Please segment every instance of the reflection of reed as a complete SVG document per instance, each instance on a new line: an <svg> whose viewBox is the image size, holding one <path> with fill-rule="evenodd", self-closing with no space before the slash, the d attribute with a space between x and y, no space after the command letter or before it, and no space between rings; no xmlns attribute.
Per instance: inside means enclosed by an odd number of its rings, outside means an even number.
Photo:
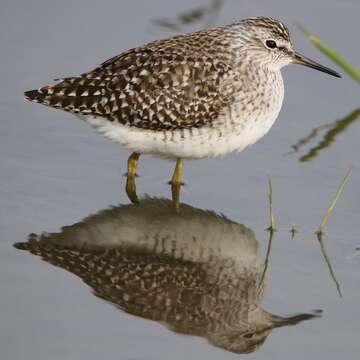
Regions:
<svg viewBox="0 0 360 360"><path fill-rule="evenodd" d="M264 264L263 272L261 278L260 284L263 284L267 272L270 256L272 244L273 237L275 232L275 230L271 229L268 230L269 234L268 243L266 253Z"/></svg>
<svg viewBox="0 0 360 360"><path fill-rule="evenodd" d="M299 160L301 162L307 162L318 156L318 153L322 150L331 146L331 145L335 140L338 135L346 131L351 124L358 120L360 113L360 107L352 112L344 118L325 125L320 126L312 130L310 134L304 138L299 140L296 144L292 145L294 152L298 152L300 148L308 143L317 136L322 130L329 129L325 134L320 142L315 146L308 151L308 153L300 157Z"/></svg>
<svg viewBox="0 0 360 360"><path fill-rule="evenodd" d="M176 19L171 20L169 19L156 19L152 21L158 26L165 29L175 31L181 31L184 27L198 23L202 21L206 27L212 26L216 21L216 19L225 1L226 0L211 0L210 5L201 6L192 9L177 15Z"/></svg>
<svg viewBox="0 0 360 360"><path fill-rule="evenodd" d="M340 288L340 284L336 278L335 274L332 267L330 260L326 252L324 243L323 242L323 236L324 230L337 203L342 194L349 179L351 174L352 170L350 169L345 176L337 191L320 223L320 224L315 232L316 236L320 245L322 256L323 256L328 267L329 272L333 280L336 285L339 296L342 297L341 289Z"/></svg>
<svg viewBox="0 0 360 360"><path fill-rule="evenodd" d="M262 345L272 330L277 327L296 324L301 321L312 318L318 314L301 314L289 317L281 317L268 313L260 307L265 285L262 280L264 262L258 251L258 244L252 231L244 226L209 211L200 210L183 204L181 214L175 214L171 201L147 198L136 205L123 205L97 213L76 224L64 227L61 232L52 234L30 235L28 242L15 244L16 248L26 250L42 257L45 261L74 273L93 289L95 295L114 304L130 314L161 322L174 332L204 337L214 345L233 352L242 353L252 352Z"/></svg>
<svg viewBox="0 0 360 360"><path fill-rule="evenodd" d="M339 296L342 297L342 293L341 291L340 284L337 279L334 272L331 262L327 254L323 240L323 236L322 233L317 233L316 235L319 243L320 245L321 252L324 259L328 268L329 273L336 286Z"/></svg>

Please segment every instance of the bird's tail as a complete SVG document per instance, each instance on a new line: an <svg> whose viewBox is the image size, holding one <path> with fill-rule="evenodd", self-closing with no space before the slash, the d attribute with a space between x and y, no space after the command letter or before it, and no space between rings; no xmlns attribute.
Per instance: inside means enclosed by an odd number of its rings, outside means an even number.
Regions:
<svg viewBox="0 0 360 360"><path fill-rule="evenodd" d="M104 86L96 79L87 79L83 77L74 77L65 79L51 86L44 86L37 90L29 90L24 93L26 99L35 102L48 106L76 113L89 114L94 113L102 114L105 112L102 106L102 99L105 92Z"/></svg>
<svg viewBox="0 0 360 360"><path fill-rule="evenodd" d="M24 93L26 99L30 101L37 102L41 103L44 99L45 97L46 96L39 91L39 90L29 90Z"/></svg>

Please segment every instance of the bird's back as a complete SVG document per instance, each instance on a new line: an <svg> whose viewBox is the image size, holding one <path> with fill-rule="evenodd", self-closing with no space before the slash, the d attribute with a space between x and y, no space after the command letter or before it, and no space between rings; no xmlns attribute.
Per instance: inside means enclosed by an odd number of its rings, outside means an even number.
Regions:
<svg viewBox="0 0 360 360"><path fill-rule="evenodd" d="M68 77L53 85L26 92L26 97L30 100L81 115L90 115L104 117L110 121L128 126L159 131L199 127L209 124L216 119L223 108L229 103L230 99L220 91L231 69L231 52L226 44L227 38L223 28L216 28L188 34L168 39L159 40L125 52L106 61L100 66L91 71L75 77Z"/></svg>

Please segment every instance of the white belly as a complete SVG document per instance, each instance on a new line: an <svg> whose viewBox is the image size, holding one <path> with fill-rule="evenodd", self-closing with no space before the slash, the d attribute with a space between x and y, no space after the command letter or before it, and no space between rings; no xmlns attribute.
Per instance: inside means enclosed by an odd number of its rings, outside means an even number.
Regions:
<svg viewBox="0 0 360 360"><path fill-rule="evenodd" d="M222 157L227 154L236 151L240 152L250 145L254 143L267 133L275 121L277 114L276 115L263 121L248 121L235 127L228 125L217 128L211 127L196 128L192 130L159 131L144 130L111 122L107 119L99 117L86 116L85 120L89 123L99 132L106 137L130 150L143 154L149 154L164 158L174 159L178 158L189 159L197 159L218 157Z"/></svg>

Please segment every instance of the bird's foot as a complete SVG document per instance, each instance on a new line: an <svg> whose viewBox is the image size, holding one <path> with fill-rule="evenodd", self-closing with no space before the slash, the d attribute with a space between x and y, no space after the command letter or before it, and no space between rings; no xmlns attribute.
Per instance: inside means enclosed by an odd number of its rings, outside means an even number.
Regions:
<svg viewBox="0 0 360 360"><path fill-rule="evenodd" d="M140 154L133 152L130 156L128 160L128 168L127 175L126 188L126 192L128 197L132 203L139 203L139 200L136 191L136 186L135 179L137 175L136 176L136 171Z"/></svg>

